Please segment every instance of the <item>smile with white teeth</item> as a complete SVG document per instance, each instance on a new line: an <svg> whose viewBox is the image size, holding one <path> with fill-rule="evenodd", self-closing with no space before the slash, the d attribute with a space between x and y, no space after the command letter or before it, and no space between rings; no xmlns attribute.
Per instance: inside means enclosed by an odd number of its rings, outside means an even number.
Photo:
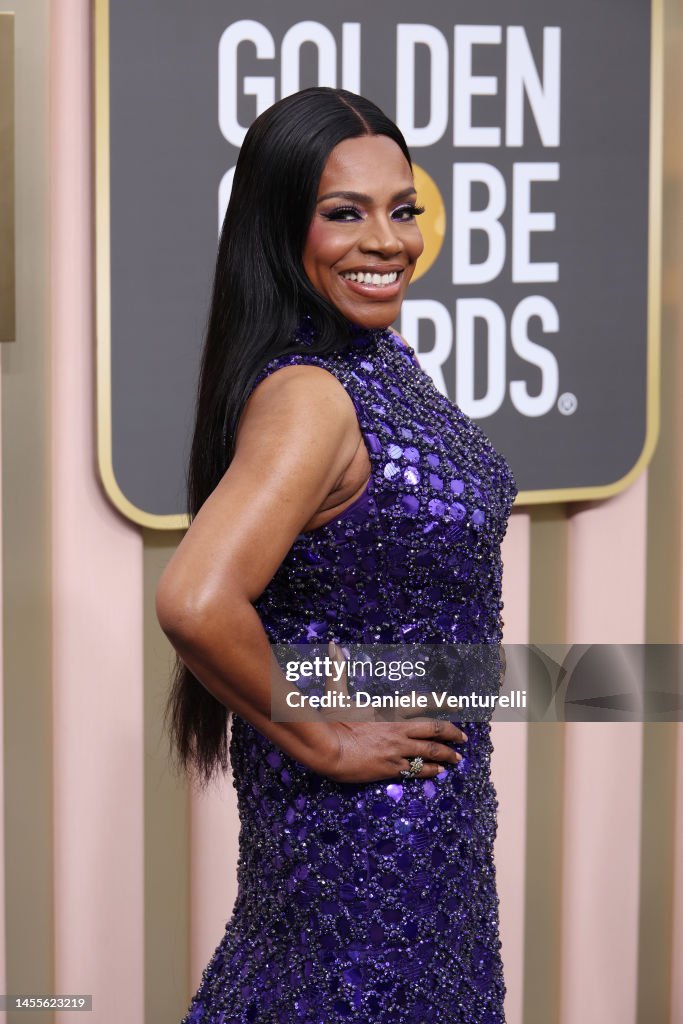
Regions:
<svg viewBox="0 0 683 1024"><path fill-rule="evenodd" d="M389 273L381 274L377 273L359 272L345 272L340 275L345 279L366 285L371 285L377 287L385 287L395 283L398 278L398 272L394 271Z"/></svg>

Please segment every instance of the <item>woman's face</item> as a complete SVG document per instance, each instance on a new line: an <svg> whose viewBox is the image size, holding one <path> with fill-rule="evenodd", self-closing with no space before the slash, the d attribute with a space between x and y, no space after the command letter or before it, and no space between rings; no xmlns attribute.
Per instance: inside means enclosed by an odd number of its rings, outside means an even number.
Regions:
<svg viewBox="0 0 683 1024"><path fill-rule="evenodd" d="M312 285L351 322L369 328L386 327L396 319L417 260L423 249L423 241L416 220L416 195L410 166L398 145L388 136L360 136L341 142L331 151L320 180L316 207L303 251L303 266Z"/></svg>

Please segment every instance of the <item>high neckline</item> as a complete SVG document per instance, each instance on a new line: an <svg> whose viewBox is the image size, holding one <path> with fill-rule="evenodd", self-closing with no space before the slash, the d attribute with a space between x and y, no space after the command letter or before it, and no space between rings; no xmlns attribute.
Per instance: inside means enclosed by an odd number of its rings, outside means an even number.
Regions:
<svg viewBox="0 0 683 1024"><path fill-rule="evenodd" d="M391 328L369 328L347 321L348 329L348 344L351 349L367 349L375 346L389 334ZM315 328L310 314L305 314L301 319L296 333L297 341L306 346L312 345L315 340Z"/></svg>
<svg viewBox="0 0 683 1024"><path fill-rule="evenodd" d="M389 328L366 328L356 325L351 325L350 330L350 343L353 347L362 349L377 345L386 337Z"/></svg>

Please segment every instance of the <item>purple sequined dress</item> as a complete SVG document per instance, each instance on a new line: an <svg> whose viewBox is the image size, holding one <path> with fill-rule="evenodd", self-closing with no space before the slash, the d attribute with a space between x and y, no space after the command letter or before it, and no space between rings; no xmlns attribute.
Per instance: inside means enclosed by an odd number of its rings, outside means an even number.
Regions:
<svg viewBox="0 0 683 1024"><path fill-rule="evenodd" d="M503 1024L505 995L493 850L498 802L490 776L490 723L459 721L470 739L458 747L464 758L433 780L395 778L368 784L343 784L316 774L283 753L240 717L233 716L230 752L241 821L237 900L224 936L204 972L183 1024ZM371 460L371 476L362 495L330 523L299 536L255 606L272 643L307 643L338 638L344 643L499 643L502 635L500 546L517 489L509 467L479 428L440 392L397 337L389 330L358 332L348 350L325 357L302 353L277 357L262 370L255 383L281 366L304 362L326 367L344 386L353 401Z"/></svg>

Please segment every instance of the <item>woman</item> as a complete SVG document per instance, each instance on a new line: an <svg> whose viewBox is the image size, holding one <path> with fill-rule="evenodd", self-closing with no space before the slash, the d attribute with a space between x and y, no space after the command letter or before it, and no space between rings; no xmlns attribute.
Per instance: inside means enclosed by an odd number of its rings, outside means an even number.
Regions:
<svg viewBox="0 0 683 1024"><path fill-rule="evenodd" d="M184 1021L429 1024L500 1024L504 997L493 852L497 800L489 775L491 745L488 722L457 723L425 717L373 722L271 721L271 643L301 642L497 644L501 638L501 542L516 489L507 464L473 423L439 393L403 341L391 329L422 248L410 156L400 131L373 103L344 91L314 87L278 102L256 120L244 139L220 240L210 316L202 362L189 480L191 525L164 573L157 592L157 615L180 657L169 708L173 740L181 762L205 781L231 762L241 818L238 896L232 916Z"/></svg>

